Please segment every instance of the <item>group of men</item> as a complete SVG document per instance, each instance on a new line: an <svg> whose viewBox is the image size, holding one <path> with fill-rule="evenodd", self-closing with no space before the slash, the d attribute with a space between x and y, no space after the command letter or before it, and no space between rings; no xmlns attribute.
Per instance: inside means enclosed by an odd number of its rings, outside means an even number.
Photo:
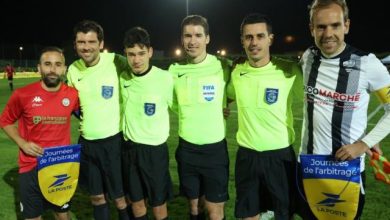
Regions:
<svg viewBox="0 0 390 220"><path fill-rule="evenodd" d="M236 102L238 111L237 154L235 164L235 186L236 190L235 217L242 219L259 219L259 213L273 209L276 219L290 219L296 212L305 219L316 219L304 201L297 196L296 175L296 156L292 146L295 138L292 105L293 99L304 100L301 154L329 154L342 161L361 157L390 133L390 76L386 69L374 55L360 51L345 43L344 37L349 31L348 9L345 0L314 0L310 8L310 30L316 44L303 53L301 64L271 56L270 51L274 36L270 19L263 14L251 14L245 17L240 28L241 42L247 57L234 63L207 53L207 46L210 41L207 19L198 15L187 16L181 24L181 40L186 56L184 60L173 64L165 71L150 64L153 51L148 32L140 27L135 27L126 32L123 42L125 57L110 53L99 53L104 45L103 28L97 22L85 20L74 27L74 46L80 58L69 67L67 75L69 87L60 80L66 69L62 51L57 48L47 48L42 52L38 66L42 80L13 93L0 119L0 125L21 150L19 155L22 213L26 219L39 219L45 208L53 208L58 219L69 219L69 206L59 207L53 206L42 197L36 182L36 157L42 154L45 147L70 144L70 114L80 108L80 143L82 147L80 178L80 185L89 191L94 219L110 219L108 199L113 200L118 210L119 219L147 219L147 206L151 206L155 220L168 219L167 202L172 196L172 183L169 171L169 159L167 141L169 134L169 108L179 116L179 142L176 153L181 194L189 200L189 219L207 219L218 220L225 219L224 205L228 198L229 163L224 116L228 115L229 102ZM368 101L370 92L376 93L384 106L385 113L375 127L366 135ZM66 117L67 123L59 125L33 124L34 115L53 115ZM356 219L360 218L364 203L364 160L362 160L362 185ZM324 97L321 93L312 91L321 91L338 95ZM39 96L41 105L30 105ZM58 101L65 98L71 102L65 104ZM342 99L343 96L354 96L354 99ZM13 125L19 119L19 128Z"/></svg>

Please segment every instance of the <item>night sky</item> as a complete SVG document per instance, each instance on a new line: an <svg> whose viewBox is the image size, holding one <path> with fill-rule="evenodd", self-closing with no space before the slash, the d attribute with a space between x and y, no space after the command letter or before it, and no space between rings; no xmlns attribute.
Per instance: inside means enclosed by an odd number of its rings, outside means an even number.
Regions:
<svg viewBox="0 0 390 220"><path fill-rule="evenodd" d="M165 55L171 55L174 49L180 46L180 22L186 14L186 0L77 0L62 1L32 0L28 1L12 0L1 0L0 19L1 28L0 41L0 59L20 59L19 46L23 46L23 59L36 59L40 48L44 46L53 45L65 48L68 53L74 53L72 49L72 28L79 21L83 19L90 19L95 20L101 24L105 31L105 46L108 50L121 53L123 35L126 30L134 26L142 26L149 31L154 49L165 51ZM271 51L278 53L303 50L312 44L312 39L309 33L308 24L309 20L307 6L312 0L189 0L189 14L201 14L209 19L211 40L207 52L214 53L219 49L224 48L230 53L242 53L239 37L239 26L244 16L249 13L256 12L267 14L272 20L276 39ZM373 52L390 52L389 10L383 5L385 1L373 0L369 1L349 0L351 24L351 30L347 38L347 42L363 50ZM285 43L283 38L288 35L295 36L295 41L289 44Z"/></svg>

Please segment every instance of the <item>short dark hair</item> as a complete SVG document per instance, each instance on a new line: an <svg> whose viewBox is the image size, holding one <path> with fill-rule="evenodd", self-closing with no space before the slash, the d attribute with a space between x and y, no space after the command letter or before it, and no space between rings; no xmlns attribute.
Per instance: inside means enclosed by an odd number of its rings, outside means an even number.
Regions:
<svg viewBox="0 0 390 220"><path fill-rule="evenodd" d="M313 1L309 7L310 22L312 22L312 19L315 12L320 9L327 7L332 4L335 4L340 6L343 12L344 21L347 21L349 18L349 10L347 4L345 0L313 0Z"/></svg>
<svg viewBox="0 0 390 220"><path fill-rule="evenodd" d="M65 59L63 52L63 49L60 48L55 46L47 46L49 47L44 47L41 51L40 53L39 62L41 62L42 55L47 52L57 52L61 54L62 54L62 55L64 58Z"/></svg>
<svg viewBox="0 0 390 220"><path fill-rule="evenodd" d="M271 21L267 15L257 13L253 13L248 15L243 19L243 20L240 27L240 32L241 36L243 33L243 29L245 25L260 23L265 23L267 27L267 30L269 34L272 34L272 25Z"/></svg>
<svg viewBox="0 0 390 220"><path fill-rule="evenodd" d="M91 20L83 20L81 21L75 25L73 29L74 39L76 39L77 33L82 32L82 33L95 32L100 43L101 42L104 40L104 32L102 26L96 22Z"/></svg>
<svg viewBox="0 0 390 220"><path fill-rule="evenodd" d="M141 27L134 27L126 31L123 42L124 47L127 48L133 47L136 45L143 46L147 46L145 47L150 48L151 44L150 37L149 33L143 28Z"/></svg>
<svg viewBox="0 0 390 220"><path fill-rule="evenodd" d="M203 27L205 34L205 35L209 35L209 26L208 22L206 18L200 15L188 15L188 16L184 18L181 24L181 30L183 34L184 27L188 25L199 25Z"/></svg>

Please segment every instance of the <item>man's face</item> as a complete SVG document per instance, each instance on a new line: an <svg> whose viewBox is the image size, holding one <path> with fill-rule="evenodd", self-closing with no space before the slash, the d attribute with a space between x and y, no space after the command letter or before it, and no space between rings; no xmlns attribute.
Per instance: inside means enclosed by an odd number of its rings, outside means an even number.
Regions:
<svg viewBox="0 0 390 220"><path fill-rule="evenodd" d="M153 49L151 47L149 48L143 45L136 44L134 47L126 48L125 51L128 63L134 74L141 74L145 72L149 67L150 58L151 58L153 53Z"/></svg>
<svg viewBox="0 0 390 220"><path fill-rule="evenodd" d="M316 46L322 51L322 53L328 56L331 56L338 53L343 49L344 43L344 36L348 33L349 29L350 21L348 20L344 22L344 18L342 8L336 4L332 4L327 7L321 8L314 12L310 26L311 34L314 38Z"/></svg>
<svg viewBox="0 0 390 220"><path fill-rule="evenodd" d="M244 25L242 33L241 40L242 44L247 56L250 63L255 66L262 66L268 63L270 58L270 51L269 49L272 44L273 38L273 34L268 34L267 27L266 23L256 23L254 24L250 24Z"/></svg>
<svg viewBox="0 0 390 220"><path fill-rule="evenodd" d="M42 79L45 85L49 88L57 87L59 85L66 70L65 61L63 54L54 51L50 51L42 54L40 59L40 63L38 65L38 70L41 74Z"/></svg>
<svg viewBox="0 0 390 220"><path fill-rule="evenodd" d="M104 43L103 41L101 42L100 43L97 37L97 33L91 31L86 33L80 32L76 33L76 38L74 43L75 49L79 57L85 62L86 66L93 66L97 64L99 60L100 56L100 50L103 49Z"/></svg>
<svg viewBox="0 0 390 220"><path fill-rule="evenodd" d="M209 35L206 35L205 32L204 28L200 25L187 25L183 27L182 34L182 41L183 47L187 56L192 60L199 62L203 60L206 55L206 47L210 40Z"/></svg>

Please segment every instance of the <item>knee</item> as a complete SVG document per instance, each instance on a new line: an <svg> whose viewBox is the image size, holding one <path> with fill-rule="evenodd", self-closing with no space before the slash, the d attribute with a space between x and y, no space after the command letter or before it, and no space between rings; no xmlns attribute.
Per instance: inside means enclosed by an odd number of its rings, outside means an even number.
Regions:
<svg viewBox="0 0 390 220"><path fill-rule="evenodd" d="M197 215L201 212L201 208L199 207L198 200L190 200L190 211L192 215Z"/></svg>
<svg viewBox="0 0 390 220"><path fill-rule="evenodd" d="M124 197L119 197L121 198L118 198L114 200L115 204L115 205L117 208L117 209L121 210L126 208L127 206L127 205L126 201Z"/></svg>
<svg viewBox="0 0 390 220"><path fill-rule="evenodd" d="M215 211L209 212L209 219L212 220L222 220L224 219L224 215L223 210L213 210Z"/></svg>
<svg viewBox="0 0 390 220"><path fill-rule="evenodd" d="M69 212L59 213L55 212L54 215L55 219L58 220L69 220L71 219L70 216Z"/></svg>
<svg viewBox="0 0 390 220"><path fill-rule="evenodd" d="M146 213L147 212L145 202L146 201L142 200L137 202L132 202L132 208L133 212L136 217L144 216Z"/></svg>
<svg viewBox="0 0 390 220"><path fill-rule="evenodd" d="M101 205L106 203L106 200L104 195L102 194L100 195L95 195L90 197L92 205L96 206Z"/></svg>

